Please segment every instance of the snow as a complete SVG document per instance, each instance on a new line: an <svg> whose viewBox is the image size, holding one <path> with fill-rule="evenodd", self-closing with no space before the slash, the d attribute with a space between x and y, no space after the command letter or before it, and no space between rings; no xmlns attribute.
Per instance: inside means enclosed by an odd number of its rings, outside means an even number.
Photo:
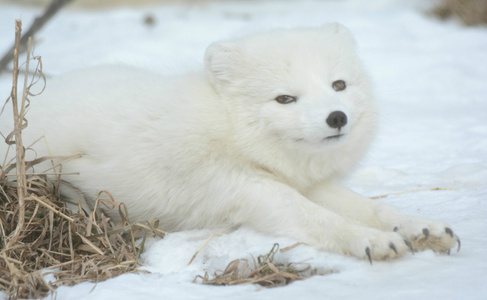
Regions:
<svg viewBox="0 0 487 300"><path fill-rule="evenodd" d="M222 270L233 259L266 254L277 241L282 247L293 245L296 241L263 235L245 228L213 237L188 267L188 262L196 251L214 231L202 230L172 233L165 238L151 240L142 260L149 274L127 274L98 284L86 283L57 289L57 299L298 299L461 299L487 299L487 100L487 28L483 26L466 28L454 21L444 23L425 15L419 7L422 1L371 1L349 0L345 1L262 1L188 2L98 10L67 9L55 17L37 36L39 42L35 52L43 57L45 72L53 76L72 70L100 64L127 64L171 74L200 68L205 47L213 41L242 35L275 27L314 26L329 22L342 22L355 34L361 53L373 79L381 110L379 133L368 155L346 183L356 191L368 196L399 192L408 192L380 199L406 213L448 222L462 240L462 250L449 256L428 251L408 255L393 261L368 263L357 259L318 251L303 245L276 256L282 262L306 262L321 270L333 269L334 273L297 282L285 287L264 289L257 286L221 287L206 286L192 283L196 275ZM13 40L14 18L22 17L25 30L40 10L13 4L0 3L0 53L4 52ZM5 98L9 93L10 75L4 73L0 78L0 92ZM143 21L148 14L156 20L154 26L148 26ZM448 190L409 192L434 187L453 188Z"/></svg>

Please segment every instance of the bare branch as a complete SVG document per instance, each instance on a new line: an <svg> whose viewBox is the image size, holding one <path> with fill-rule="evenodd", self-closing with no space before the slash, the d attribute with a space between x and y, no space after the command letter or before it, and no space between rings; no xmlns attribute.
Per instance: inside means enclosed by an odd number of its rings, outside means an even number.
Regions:
<svg viewBox="0 0 487 300"><path fill-rule="evenodd" d="M29 37L33 37L58 11L64 6L74 0L53 0L41 16L36 18L33 23L30 27L24 34L21 38L19 43L20 47L20 52L26 51L25 50ZM14 54L15 44L2 58L0 61L0 72L5 71L10 62L14 59Z"/></svg>

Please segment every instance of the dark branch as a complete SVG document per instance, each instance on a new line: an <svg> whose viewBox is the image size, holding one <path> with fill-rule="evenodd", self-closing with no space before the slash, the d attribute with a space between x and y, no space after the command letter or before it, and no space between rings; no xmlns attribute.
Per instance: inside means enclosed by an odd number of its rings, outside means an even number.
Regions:
<svg viewBox="0 0 487 300"><path fill-rule="evenodd" d="M52 0L50 4L41 16L36 18L33 23L30 27L22 36L20 42L20 50L21 52L25 51L27 43L29 37L33 37L58 11L64 6L74 0ZM14 46L12 46L10 50L4 55L0 61L0 72L3 72L7 67L14 57Z"/></svg>

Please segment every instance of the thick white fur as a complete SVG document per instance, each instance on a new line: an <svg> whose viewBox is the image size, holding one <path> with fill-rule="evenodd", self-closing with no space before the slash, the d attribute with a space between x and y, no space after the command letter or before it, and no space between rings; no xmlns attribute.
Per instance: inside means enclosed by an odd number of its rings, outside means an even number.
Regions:
<svg viewBox="0 0 487 300"><path fill-rule="evenodd" d="M116 200L127 205L132 221L159 218L164 230L179 230L205 227L246 225L266 234L292 237L321 249L365 258L386 259L402 255L407 249L405 239L418 249L431 248L438 251L448 251L455 243L455 237L447 232L447 225L400 214L393 209L347 190L337 182L351 169L362 156L373 136L377 114L368 78L355 52L355 42L347 30L336 23L313 29L278 30L249 37L210 45L205 55L206 71L177 77L164 77L135 69L110 67L80 71L48 82L46 92L37 98L28 116L30 127L24 134L25 144L44 134L54 155L69 155L81 153L83 157L64 165L63 172L80 172L79 176L64 177L90 195L107 189ZM332 111L344 111L349 121L340 131L344 136L339 139L323 140L339 131L327 125L326 118ZM281 104L274 100L279 94L299 97L295 103ZM348 86L338 93L332 87L332 82L343 79ZM48 154L43 147L36 149L38 156ZM429 229L429 238L424 236L424 228Z"/></svg>

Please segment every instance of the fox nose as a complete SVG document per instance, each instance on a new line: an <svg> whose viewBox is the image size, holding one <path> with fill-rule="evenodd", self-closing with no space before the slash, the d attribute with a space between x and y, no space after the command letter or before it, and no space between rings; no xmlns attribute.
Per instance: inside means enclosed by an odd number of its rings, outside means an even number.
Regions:
<svg viewBox="0 0 487 300"><path fill-rule="evenodd" d="M339 129L347 124L347 118L346 114L341 111L335 111L331 113L330 113L327 119L326 118L326 122L331 128L335 128Z"/></svg>

